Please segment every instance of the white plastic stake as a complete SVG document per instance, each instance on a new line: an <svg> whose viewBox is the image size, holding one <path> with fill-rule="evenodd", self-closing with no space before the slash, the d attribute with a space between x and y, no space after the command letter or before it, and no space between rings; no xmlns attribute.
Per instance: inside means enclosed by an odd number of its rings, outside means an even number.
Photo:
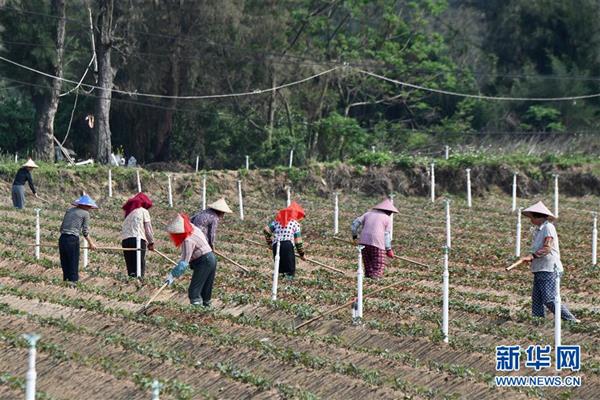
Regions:
<svg viewBox="0 0 600 400"><path fill-rule="evenodd" d="M14 160L15 158L15 163L18 163L18 155L15 151L15 157Z"/></svg>
<svg viewBox="0 0 600 400"><path fill-rule="evenodd" d="M159 381L155 379L152 383L152 387L151 385L152 391L152 400L159 400L160 390L162 386Z"/></svg>
<svg viewBox="0 0 600 400"><path fill-rule="evenodd" d="M35 209L36 214L35 231L35 257L38 261L40 258L40 211L42 211L38 208Z"/></svg>
<svg viewBox="0 0 600 400"><path fill-rule="evenodd" d="M286 203L288 207L290 206L291 202L291 191L290 187L287 187L287 198Z"/></svg>
<svg viewBox="0 0 600 400"><path fill-rule="evenodd" d="M467 204L468 208L471 208L472 207L472 203L471 184L471 173L470 175L471 170L468 168L466 169L467 179Z"/></svg>
<svg viewBox="0 0 600 400"><path fill-rule="evenodd" d="M450 200L445 198L446 223L446 246L449 250L451 247L451 226L450 205Z"/></svg>
<svg viewBox="0 0 600 400"><path fill-rule="evenodd" d="M448 160L449 158L449 152L450 148L447 144L445 147L445 159Z"/></svg>
<svg viewBox="0 0 600 400"><path fill-rule="evenodd" d="M139 279L142 275L142 271L141 264L142 266L141 253L141 237L137 236L136 239L136 275Z"/></svg>
<svg viewBox="0 0 600 400"><path fill-rule="evenodd" d="M595 211L593 214L593 219L592 240L592 265L595 266L597 265L597 247L598 237L597 218L597 214Z"/></svg>
<svg viewBox="0 0 600 400"><path fill-rule="evenodd" d="M142 192L141 182L140 178L139 169L136 169L137 184L138 188L138 193Z"/></svg>
<svg viewBox="0 0 600 400"><path fill-rule="evenodd" d="M249 168L249 156L247 155L245 157L245 161L246 169L248 172Z"/></svg>
<svg viewBox="0 0 600 400"><path fill-rule="evenodd" d="M172 189L171 174L167 175L168 179L168 201L169 207L173 208L173 202Z"/></svg>
<svg viewBox="0 0 600 400"><path fill-rule="evenodd" d="M199 165L199 156L197 156L196 159L195 168L195 172L198 173Z"/></svg>
<svg viewBox="0 0 600 400"><path fill-rule="evenodd" d="M243 220L244 220L243 198L242 191L242 181L240 180L238 180L238 191L239 205L240 219Z"/></svg>
<svg viewBox="0 0 600 400"><path fill-rule="evenodd" d="M559 190L558 181L559 175L554 173L554 214L557 219L559 216Z"/></svg>
<svg viewBox="0 0 600 400"><path fill-rule="evenodd" d="M372 153L375 153L376 146L371 146Z"/></svg>
<svg viewBox="0 0 600 400"><path fill-rule="evenodd" d="M206 208L206 175L203 176L202 185L202 209L205 210Z"/></svg>
<svg viewBox="0 0 600 400"><path fill-rule="evenodd" d="M365 247L360 245L357 246L358 256L357 279L357 299L356 301L357 305L355 319L363 319L363 281L364 275L362 257L362 249Z"/></svg>
<svg viewBox="0 0 600 400"><path fill-rule="evenodd" d="M444 260L443 283L443 294L442 327L442 331L444 338L444 342L448 344L449 328L449 264L449 248L445 246L444 251Z"/></svg>
<svg viewBox="0 0 600 400"><path fill-rule="evenodd" d="M432 203L435 202L435 164L433 163L431 163L431 201Z"/></svg>
<svg viewBox="0 0 600 400"><path fill-rule="evenodd" d="M273 276L272 291L271 300L273 301L277 300L278 278L279 274L280 252L280 243L278 240L276 248L276 252L274 260Z"/></svg>
<svg viewBox="0 0 600 400"><path fill-rule="evenodd" d="M517 173L514 173L513 177L512 192L512 211L513 213L516 209L517 199Z"/></svg>
<svg viewBox="0 0 600 400"><path fill-rule="evenodd" d="M337 235L339 232L339 203L338 194L337 192L333 195L335 196L334 205L334 235Z"/></svg>
<svg viewBox="0 0 600 400"><path fill-rule="evenodd" d="M87 267L89 263L89 246L87 240L84 239L83 242L83 268L87 268Z"/></svg>
<svg viewBox="0 0 600 400"><path fill-rule="evenodd" d="M561 280L560 275L556 269L555 265L555 276L556 282L555 284L556 288L555 299L554 306L555 304L554 316L555 320L554 329L554 345L555 349L561 346L561 306L562 308L561 299L560 288Z"/></svg>
<svg viewBox="0 0 600 400"><path fill-rule="evenodd" d="M40 337L39 335L34 333L30 334L24 334L23 336L28 342L29 346L28 369L26 376L26 400L34 400L36 391L36 380L37 376L36 369L36 344Z"/></svg>
<svg viewBox="0 0 600 400"><path fill-rule="evenodd" d="M292 150L294 149L290 150L289 163L289 168L292 168L293 164L293 158L294 150Z"/></svg>
<svg viewBox="0 0 600 400"><path fill-rule="evenodd" d="M516 234L515 243L515 255L516 257L520 257L521 253L521 215L522 208L519 208L517 214Z"/></svg>
<svg viewBox="0 0 600 400"><path fill-rule="evenodd" d="M391 213L390 218L390 240L393 240L394 226L394 213ZM393 206L394 202L394 198L395 196L394 194L390 194L390 200Z"/></svg>
<svg viewBox="0 0 600 400"><path fill-rule="evenodd" d="M112 172L110 168L108 171L108 195L110 199L113 195L112 186Z"/></svg>

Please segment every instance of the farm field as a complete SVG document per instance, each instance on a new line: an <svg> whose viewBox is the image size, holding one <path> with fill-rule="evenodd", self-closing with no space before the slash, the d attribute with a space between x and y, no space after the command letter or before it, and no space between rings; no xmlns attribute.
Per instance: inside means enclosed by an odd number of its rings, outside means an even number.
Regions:
<svg viewBox="0 0 600 400"><path fill-rule="evenodd" d="M452 198L452 248L450 252L450 312L449 343L444 343L441 328L443 246L446 240L444 203L440 197L433 205L426 197L395 197L400 213L394 217L394 251L430 267L393 260L381 281L365 280L365 294L394 282L398 285L365 300L363 325L352 325L349 307L299 329L293 327L356 297L356 248L333 239L333 199L297 194L292 195L307 211L302 224L306 256L344 271L342 275L299 260L295 280L281 278L277 301L271 301L272 261L268 248L262 244L261 228L285 203L285 195L274 198L253 190L244 199L244 221L235 213L227 216L219 227L216 249L252 270L246 274L219 257L211 310L191 308L187 298L190 271L164 291L145 315L136 313L161 285L171 266L155 254L147 255L147 276L143 282L127 278L122 252L90 252L90 266L80 272L81 282L75 287L63 283L57 248L42 248L40 261L34 258L35 217L34 206L41 207L41 243L56 244L63 214L76 192L50 194L51 206L28 197L27 210L14 211L5 192L0 205L0 398L21 398L27 363L27 345L20 334L31 332L39 333L37 372L39 399L149 399L152 380L162 382L161 399L278 399L503 399L550 398L597 399L600 395L600 309L598 269L591 266L592 210L598 211L598 197L561 198L560 218L557 225L566 273L562 281L562 297L582 324L563 323L562 343L581 345L581 371L522 370L513 375L574 375L582 377L582 387L557 389L502 389L494 386L496 345L553 345L553 315L540 322L530 317L532 275L524 265L508 273L504 269L514 261L515 214L511 212L511 196L497 194L475 199L470 210L463 198ZM121 206L128 194L117 192L114 198L91 192L102 208L92 213L91 235L99 245L118 246L122 217ZM179 255L161 225L176 211L196 212L200 196L185 201L175 192L175 208L169 209L163 189L148 192L156 204L151 210L158 248L175 260ZM352 193L340 194L340 237L350 238L350 222L381 199ZM548 195L518 200L521 207L542 199L552 210L552 197ZM529 223L523 218L523 254L529 246ZM233 188L227 188L228 202L237 213L237 197ZM218 193L211 193L206 202L214 201Z"/></svg>

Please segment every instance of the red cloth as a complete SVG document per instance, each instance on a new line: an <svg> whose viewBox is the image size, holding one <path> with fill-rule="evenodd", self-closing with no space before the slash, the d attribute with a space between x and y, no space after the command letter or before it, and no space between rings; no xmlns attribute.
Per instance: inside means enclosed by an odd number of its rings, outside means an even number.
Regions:
<svg viewBox="0 0 600 400"><path fill-rule="evenodd" d="M365 276L369 278L382 278L385 266L386 256L386 251L374 246L369 245L365 245L362 251L362 255L365 272Z"/></svg>
<svg viewBox="0 0 600 400"><path fill-rule="evenodd" d="M174 234L176 233L169 233L171 239L175 246L178 247L183 243L183 241L191 235L193 231L193 226L190 221L189 217L185 213L180 213L180 215L183 219L184 225L184 233Z"/></svg>
<svg viewBox="0 0 600 400"><path fill-rule="evenodd" d="M304 210L302 208L299 204L294 201L292 201L290 205L286 208L279 211L275 219L281 226L281 227L285 228L289 222L289 221L294 220L299 221L304 218L305 214Z"/></svg>
<svg viewBox="0 0 600 400"><path fill-rule="evenodd" d="M125 213L125 218L133 211L138 208L142 207L146 209L151 208L153 204L149 197L143 193L139 193L126 201L126 202L122 207Z"/></svg>

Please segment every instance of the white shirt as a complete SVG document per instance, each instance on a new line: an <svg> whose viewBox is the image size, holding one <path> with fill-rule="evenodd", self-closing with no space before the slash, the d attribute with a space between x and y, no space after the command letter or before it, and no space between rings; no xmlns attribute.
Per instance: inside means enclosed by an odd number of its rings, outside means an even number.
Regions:
<svg viewBox="0 0 600 400"><path fill-rule="evenodd" d="M150 217L148 210L142 207L139 207L131 212L124 220L121 235L122 240L129 238L135 237L139 237L143 240L147 241L144 225L144 223L151 222Z"/></svg>
<svg viewBox="0 0 600 400"><path fill-rule="evenodd" d="M545 221L543 224L536 228L533 234L532 249L531 248L533 254L543 247L544 241L546 237L553 237L551 252L544 256L533 259L531 263L531 272L554 272L556 267L557 272L563 272L563 266L560 259L560 253L558 237L555 227L551 222Z"/></svg>

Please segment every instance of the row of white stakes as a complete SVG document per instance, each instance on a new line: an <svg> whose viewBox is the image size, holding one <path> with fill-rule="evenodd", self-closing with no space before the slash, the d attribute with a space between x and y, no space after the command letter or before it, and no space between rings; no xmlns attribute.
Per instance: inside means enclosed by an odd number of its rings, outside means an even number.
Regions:
<svg viewBox="0 0 600 400"><path fill-rule="evenodd" d="M24 334L21 336L29 343L28 365L28 369L26 375L25 400L35 400L36 394L36 382L37 378L36 363L37 348L36 347L37 343L40 338L39 334L34 333ZM152 393L152 400L159 400L160 391L162 384L156 378L151 385Z"/></svg>
<svg viewBox="0 0 600 400"><path fill-rule="evenodd" d="M289 168L292 168L293 164L293 155L294 151L293 148L290 152L289 161L289 165L288 163ZM249 155L245 155L245 169L248 171L250 169L249 160ZM196 157L195 168L195 172L198 173L199 171L199 156Z"/></svg>

